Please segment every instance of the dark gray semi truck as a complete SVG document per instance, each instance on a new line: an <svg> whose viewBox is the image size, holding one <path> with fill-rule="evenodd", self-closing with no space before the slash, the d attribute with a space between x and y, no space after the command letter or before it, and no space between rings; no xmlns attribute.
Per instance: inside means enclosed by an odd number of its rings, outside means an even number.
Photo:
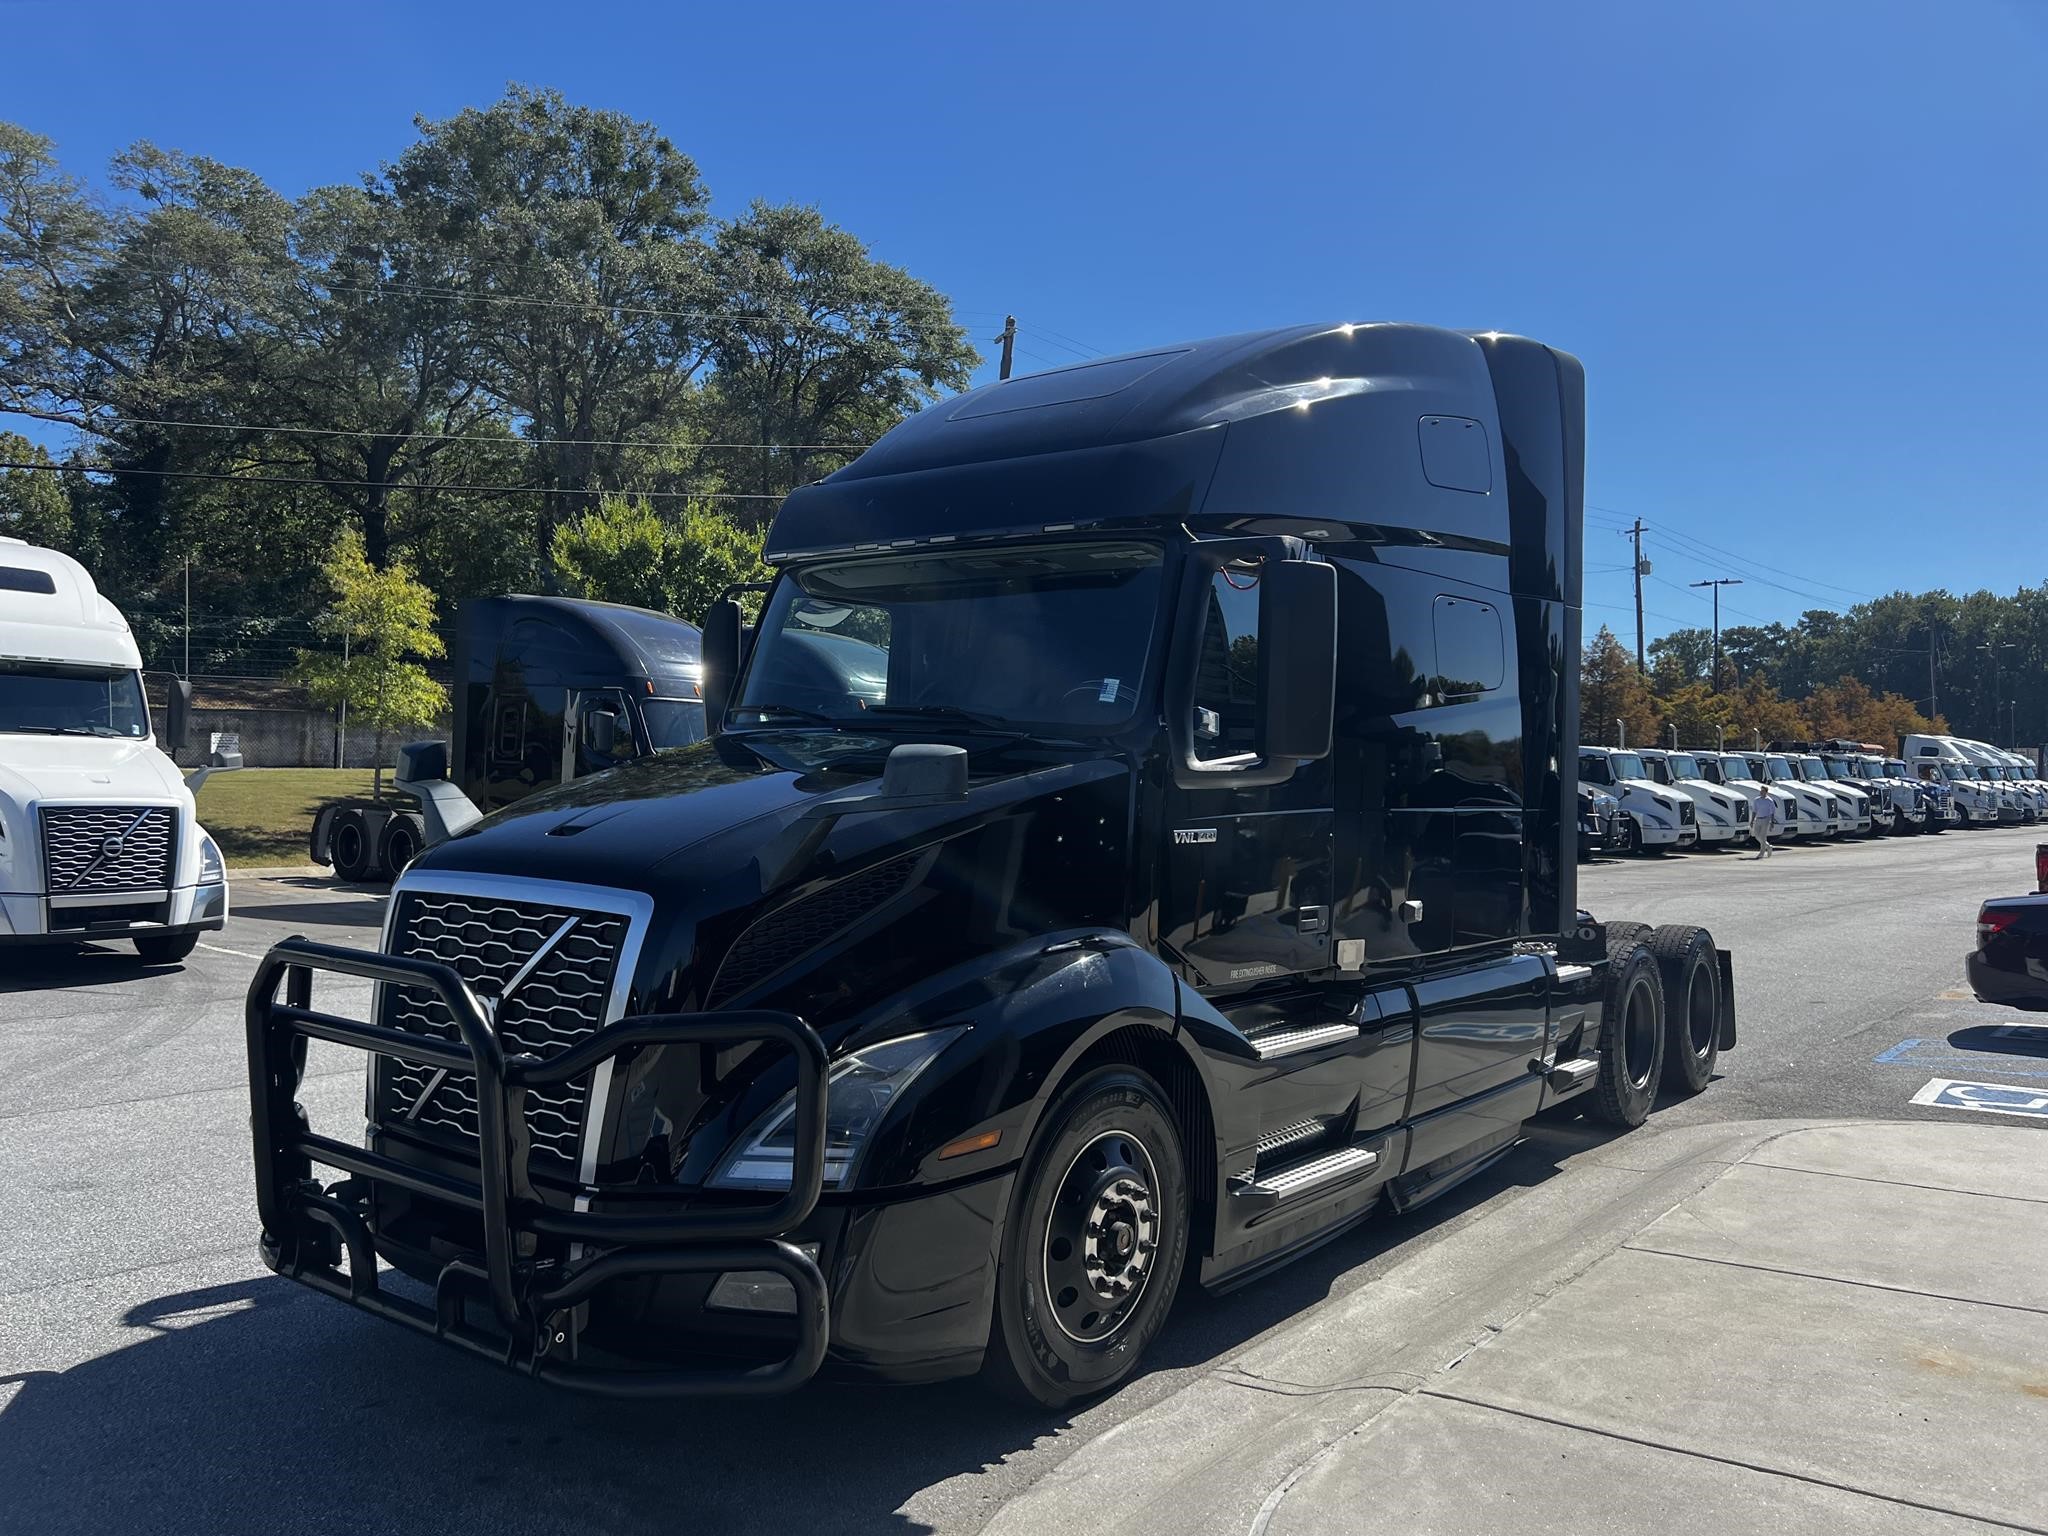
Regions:
<svg viewBox="0 0 2048 1536"><path fill-rule="evenodd" d="M991 385L932 407L779 508L767 542L776 577L754 626L721 602L702 636L707 741L651 752L483 813L425 752L406 774L450 831L397 880L378 952L287 940L261 963L247 1007L261 1252L278 1273L469 1353L567 1387L629 1396L786 1390L822 1371L913 1381L978 1373L1003 1390L1057 1406L1127 1381L1184 1286L1241 1286L1372 1215L1424 1205L1511 1151L1530 1116L1575 1106L1619 1129L1641 1124L1659 1095L1700 1092L1736 1036L1731 962L1701 927L1598 921L1576 899L1583 376L1575 358L1530 340L1395 324L1322 324L1171 346ZM367 1123L309 1124L294 1101L308 1037L360 1047L368 1058ZM343 1017L322 999L330 974L377 981L368 1018Z"/></svg>

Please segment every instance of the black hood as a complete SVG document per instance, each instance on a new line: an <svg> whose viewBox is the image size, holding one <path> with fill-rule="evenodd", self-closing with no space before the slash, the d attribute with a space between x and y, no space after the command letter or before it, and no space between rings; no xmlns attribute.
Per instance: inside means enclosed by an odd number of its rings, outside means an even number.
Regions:
<svg viewBox="0 0 2048 1536"><path fill-rule="evenodd" d="M842 886L866 901L939 896L953 882L943 923L930 914L917 940L927 966L944 950L1013 941L1022 934L1089 921L1122 925L1129 877L1132 766L1122 756L1058 754L1017 742L974 746L965 803L841 817L814 855L795 867L780 860L805 809L820 797L875 783L893 739L818 732L747 732L658 754L521 801L425 853L406 874L408 885L450 871L635 890L653 898L654 912L635 977L634 1011L732 1005L740 998L710 993L720 960L757 921ZM1007 856L1020 871L1040 866L1045 873L1000 893L1001 911L977 911L985 882L973 874L990 838L1016 845ZM846 1006L876 987L841 966L832 990ZM905 877L851 887L854 877L884 867ZM823 1023L812 995L805 1016Z"/></svg>

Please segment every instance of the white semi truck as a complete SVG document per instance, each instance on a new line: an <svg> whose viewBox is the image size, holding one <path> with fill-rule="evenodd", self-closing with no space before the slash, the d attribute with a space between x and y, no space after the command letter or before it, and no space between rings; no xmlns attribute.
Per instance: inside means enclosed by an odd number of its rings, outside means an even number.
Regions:
<svg viewBox="0 0 2048 1536"><path fill-rule="evenodd" d="M1614 795L1633 824L1638 850L1656 853L1693 846L1699 841L1696 806L1684 791L1657 784L1641 754L1631 749L1581 746L1579 754L1579 778Z"/></svg>
<svg viewBox="0 0 2048 1536"><path fill-rule="evenodd" d="M2017 799L2003 786L1980 777L1977 766L1952 737L1928 734L1908 734L1902 738L1902 752L1906 762L1917 771L1929 767L1945 781L1950 791L1959 827L1995 826L2001 822L2001 810L2017 821Z"/></svg>
<svg viewBox="0 0 2048 1536"><path fill-rule="evenodd" d="M229 899L221 853L195 819L193 790L208 770L201 768L187 781L159 743L145 698L139 651L126 621L79 563L63 553L0 537L0 944L62 944L110 940L131 940L144 962L169 964L188 956L202 932L224 926ZM166 723L169 742L182 735L190 693L174 684Z"/></svg>
<svg viewBox="0 0 2048 1536"><path fill-rule="evenodd" d="M1687 795L1694 803L1699 840L1702 846L1735 846L1752 841L1750 796L1709 780L1696 754L1678 750L1644 749L1639 753L1656 783Z"/></svg>

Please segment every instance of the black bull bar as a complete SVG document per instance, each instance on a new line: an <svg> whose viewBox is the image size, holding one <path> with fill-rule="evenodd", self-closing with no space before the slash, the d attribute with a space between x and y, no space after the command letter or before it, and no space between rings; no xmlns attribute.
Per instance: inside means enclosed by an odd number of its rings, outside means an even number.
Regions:
<svg viewBox="0 0 2048 1536"><path fill-rule="evenodd" d="M796 1015L768 1010L622 1018L549 1058L505 1053L481 1003L454 968L436 961L351 950L292 937L271 948L258 968L246 1004L255 1176L263 1259L275 1272L410 1328L551 1383L613 1397L783 1392L813 1376L828 1346L825 1280L810 1256L780 1238L808 1217L821 1194L828 1060L818 1036ZM527 1174L526 1090L566 1085L615 1057L648 1046L775 1041L791 1050L797 1063L792 1188L775 1203L654 1214L560 1208L537 1199ZM577 1347L583 1303L608 1282L640 1276L766 1269L787 1278L795 1293L797 1342L791 1354L774 1364L696 1369L633 1369L586 1364ZM479 1129L475 1183L316 1134L296 1100L308 1040L316 1039L475 1076ZM451 1259L439 1271L431 1306L380 1287L373 1238L362 1210L370 1184L385 1183L474 1212L481 1218L482 1252ZM430 990L446 1005L460 1038L454 1041L332 1016L310 1006L315 970ZM325 1189L311 1174L315 1163L350 1176ZM569 1259L537 1259L543 1239L568 1247ZM472 1321L472 1304L488 1303L494 1328Z"/></svg>

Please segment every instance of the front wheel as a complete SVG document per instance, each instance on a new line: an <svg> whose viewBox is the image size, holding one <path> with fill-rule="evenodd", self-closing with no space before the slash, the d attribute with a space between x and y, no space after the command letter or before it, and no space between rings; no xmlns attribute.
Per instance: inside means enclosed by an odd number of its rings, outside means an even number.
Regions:
<svg viewBox="0 0 2048 1536"><path fill-rule="evenodd" d="M1000 1256L992 1334L982 1372L991 1385L1010 1396L1054 1409L1114 1389L1129 1377L1166 1318L1185 1262L1189 1237L1189 1194L1181 1142L1159 1087L1144 1073L1119 1065L1090 1073L1059 1094L1035 1137L1012 1200Z"/></svg>
<svg viewBox="0 0 2048 1536"><path fill-rule="evenodd" d="M165 965L181 962L191 955L199 941L196 931L183 933L139 936L132 941L142 962L153 965Z"/></svg>

